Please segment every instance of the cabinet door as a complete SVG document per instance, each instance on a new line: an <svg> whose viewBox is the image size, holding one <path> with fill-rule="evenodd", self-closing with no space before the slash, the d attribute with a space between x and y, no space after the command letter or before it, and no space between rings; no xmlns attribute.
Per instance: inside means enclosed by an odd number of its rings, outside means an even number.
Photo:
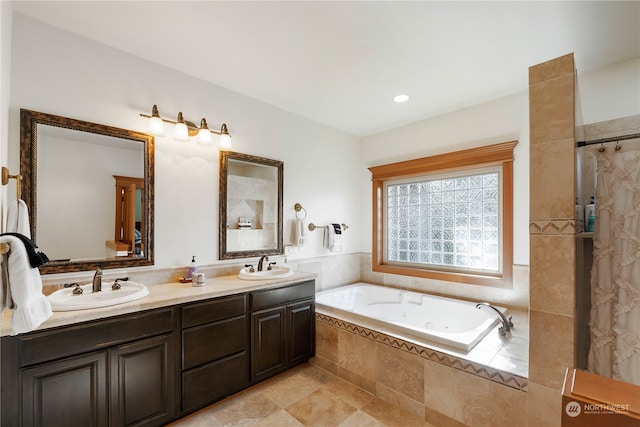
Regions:
<svg viewBox="0 0 640 427"><path fill-rule="evenodd" d="M314 355L315 347L315 333L314 303L313 298L287 306L288 350L288 365L291 366L305 361Z"/></svg>
<svg viewBox="0 0 640 427"><path fill-rule="evenodd" d="M106 352L96 352L55 362L38 365L32 368L22 370L22 425L29 426L36 426L69 427L107 426L106 389Z"/></svg>
<svg viewBox="0 0 640 427"><path fill-rule="evenodd" d="M253 382L260 381L285 369L286 365L285 328L285 319L286 307L277 307L272 309L256 312L251 315L251 339L252 343L251 360L251 378Z"/></svg>
<svg viewBox="0 0 640 427"><path fill-rule="evenodd" d="M165 335L120 346L109 351L110 359L111 425L126 426L158 425L173 418L175 414L175 365L170 362L174 359L173 354L172 335Z"/></svg>

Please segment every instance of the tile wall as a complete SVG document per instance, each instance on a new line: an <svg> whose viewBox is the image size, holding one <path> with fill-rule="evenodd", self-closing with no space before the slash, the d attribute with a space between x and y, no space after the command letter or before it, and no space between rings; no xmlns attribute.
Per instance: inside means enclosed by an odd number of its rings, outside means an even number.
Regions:
<svg viewBox="0 0 640 427"><path fill-rule="evenodd" d="M451 353L446 353L333 317L318 313L316 317L316 355L312 363L370 392L380 399L412 413L418 418L437 426L461 426L466 425L500 427L527 426L526 414L528 381L526 377L499 370L483 364L466 360ZM529 330L517 329L512 336L516 339L526 339Z"/></svg>

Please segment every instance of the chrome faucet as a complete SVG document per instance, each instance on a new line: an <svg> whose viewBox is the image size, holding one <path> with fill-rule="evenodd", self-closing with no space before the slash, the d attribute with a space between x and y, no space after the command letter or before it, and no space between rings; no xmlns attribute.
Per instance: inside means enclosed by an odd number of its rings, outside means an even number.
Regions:
<svg viewBox="0 0 640 427"><path fill-rule="evenodd" d="M102 288L102 269L98 268L95 273L93 278L92 291L95 292L101 292Z"/></svg>
<svg viewBox="0 0 640 427"><path fill-rule="evenodd" d="M257 270L259 272L263 270L263 262L266 261L267 261L268 263L269 259L267 255L263 255L260 259L258 263Z"/></svg>
<svg viewBox="0 0 640 427"><path fill-rule="evenodd" d="M511 320L512 318L511 316L507 319L502 312L492 305L486 302L476 304L476 309L480 309L484 306L488 307L494 310L500 317L503 325L499 329L499 336L505 336L506 332L510 331L513 326L514 326Z"/></svg>

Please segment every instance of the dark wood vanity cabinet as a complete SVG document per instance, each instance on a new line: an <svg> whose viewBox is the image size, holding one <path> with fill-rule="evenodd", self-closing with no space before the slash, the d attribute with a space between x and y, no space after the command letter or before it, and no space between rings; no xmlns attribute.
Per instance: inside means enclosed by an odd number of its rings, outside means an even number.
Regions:
<svg viewBox="0 0 640 427"><path fill-rule="evenodd" d="M315 281L308 281L294 285L250 293L251 309L251 379L253 383L261 381L308 359L314 355L315 347L315 308L314 304L315 286Z"/></svg>
<svg viewBox="0 0 640 427"><path fill-rule="evenodd" d="M243 294L182 306L182 411L188 412L220 399L249 386L249 351L246 306L247 294Z"/></svg>
<svg viewBox="0 0 640 427"><path fill-rule="evenodd" d="M154 426L174 419L177 413L176 379L178 371L174 354L178 348L177 317L174 308L166 308L34 333L2 338L2 426Z"/></svg>
<svg viewBox="0 0 640 427"><path fill-rule="evenodd" d="M314 306L315 282L311 280L291 285L223 297L28 333L23 335L2 337L0 345L1 362L1 426L159 426L230 395L312 357L315 349L315 329Z"/></svg>

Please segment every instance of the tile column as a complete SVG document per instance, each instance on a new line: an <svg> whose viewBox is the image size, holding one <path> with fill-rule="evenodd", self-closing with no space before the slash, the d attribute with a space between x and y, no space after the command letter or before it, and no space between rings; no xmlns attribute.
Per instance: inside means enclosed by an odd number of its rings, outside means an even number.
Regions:
<svg viewBox="0 0 640 427"><path fill-rule="evenodd" d="M575 317L575 221L574 217L575 193L575 70L573 53L530 67L529 72L530 150L530 317L528 426L560 426L561 398L560 393L566 368L574 367Z"/></svg>

